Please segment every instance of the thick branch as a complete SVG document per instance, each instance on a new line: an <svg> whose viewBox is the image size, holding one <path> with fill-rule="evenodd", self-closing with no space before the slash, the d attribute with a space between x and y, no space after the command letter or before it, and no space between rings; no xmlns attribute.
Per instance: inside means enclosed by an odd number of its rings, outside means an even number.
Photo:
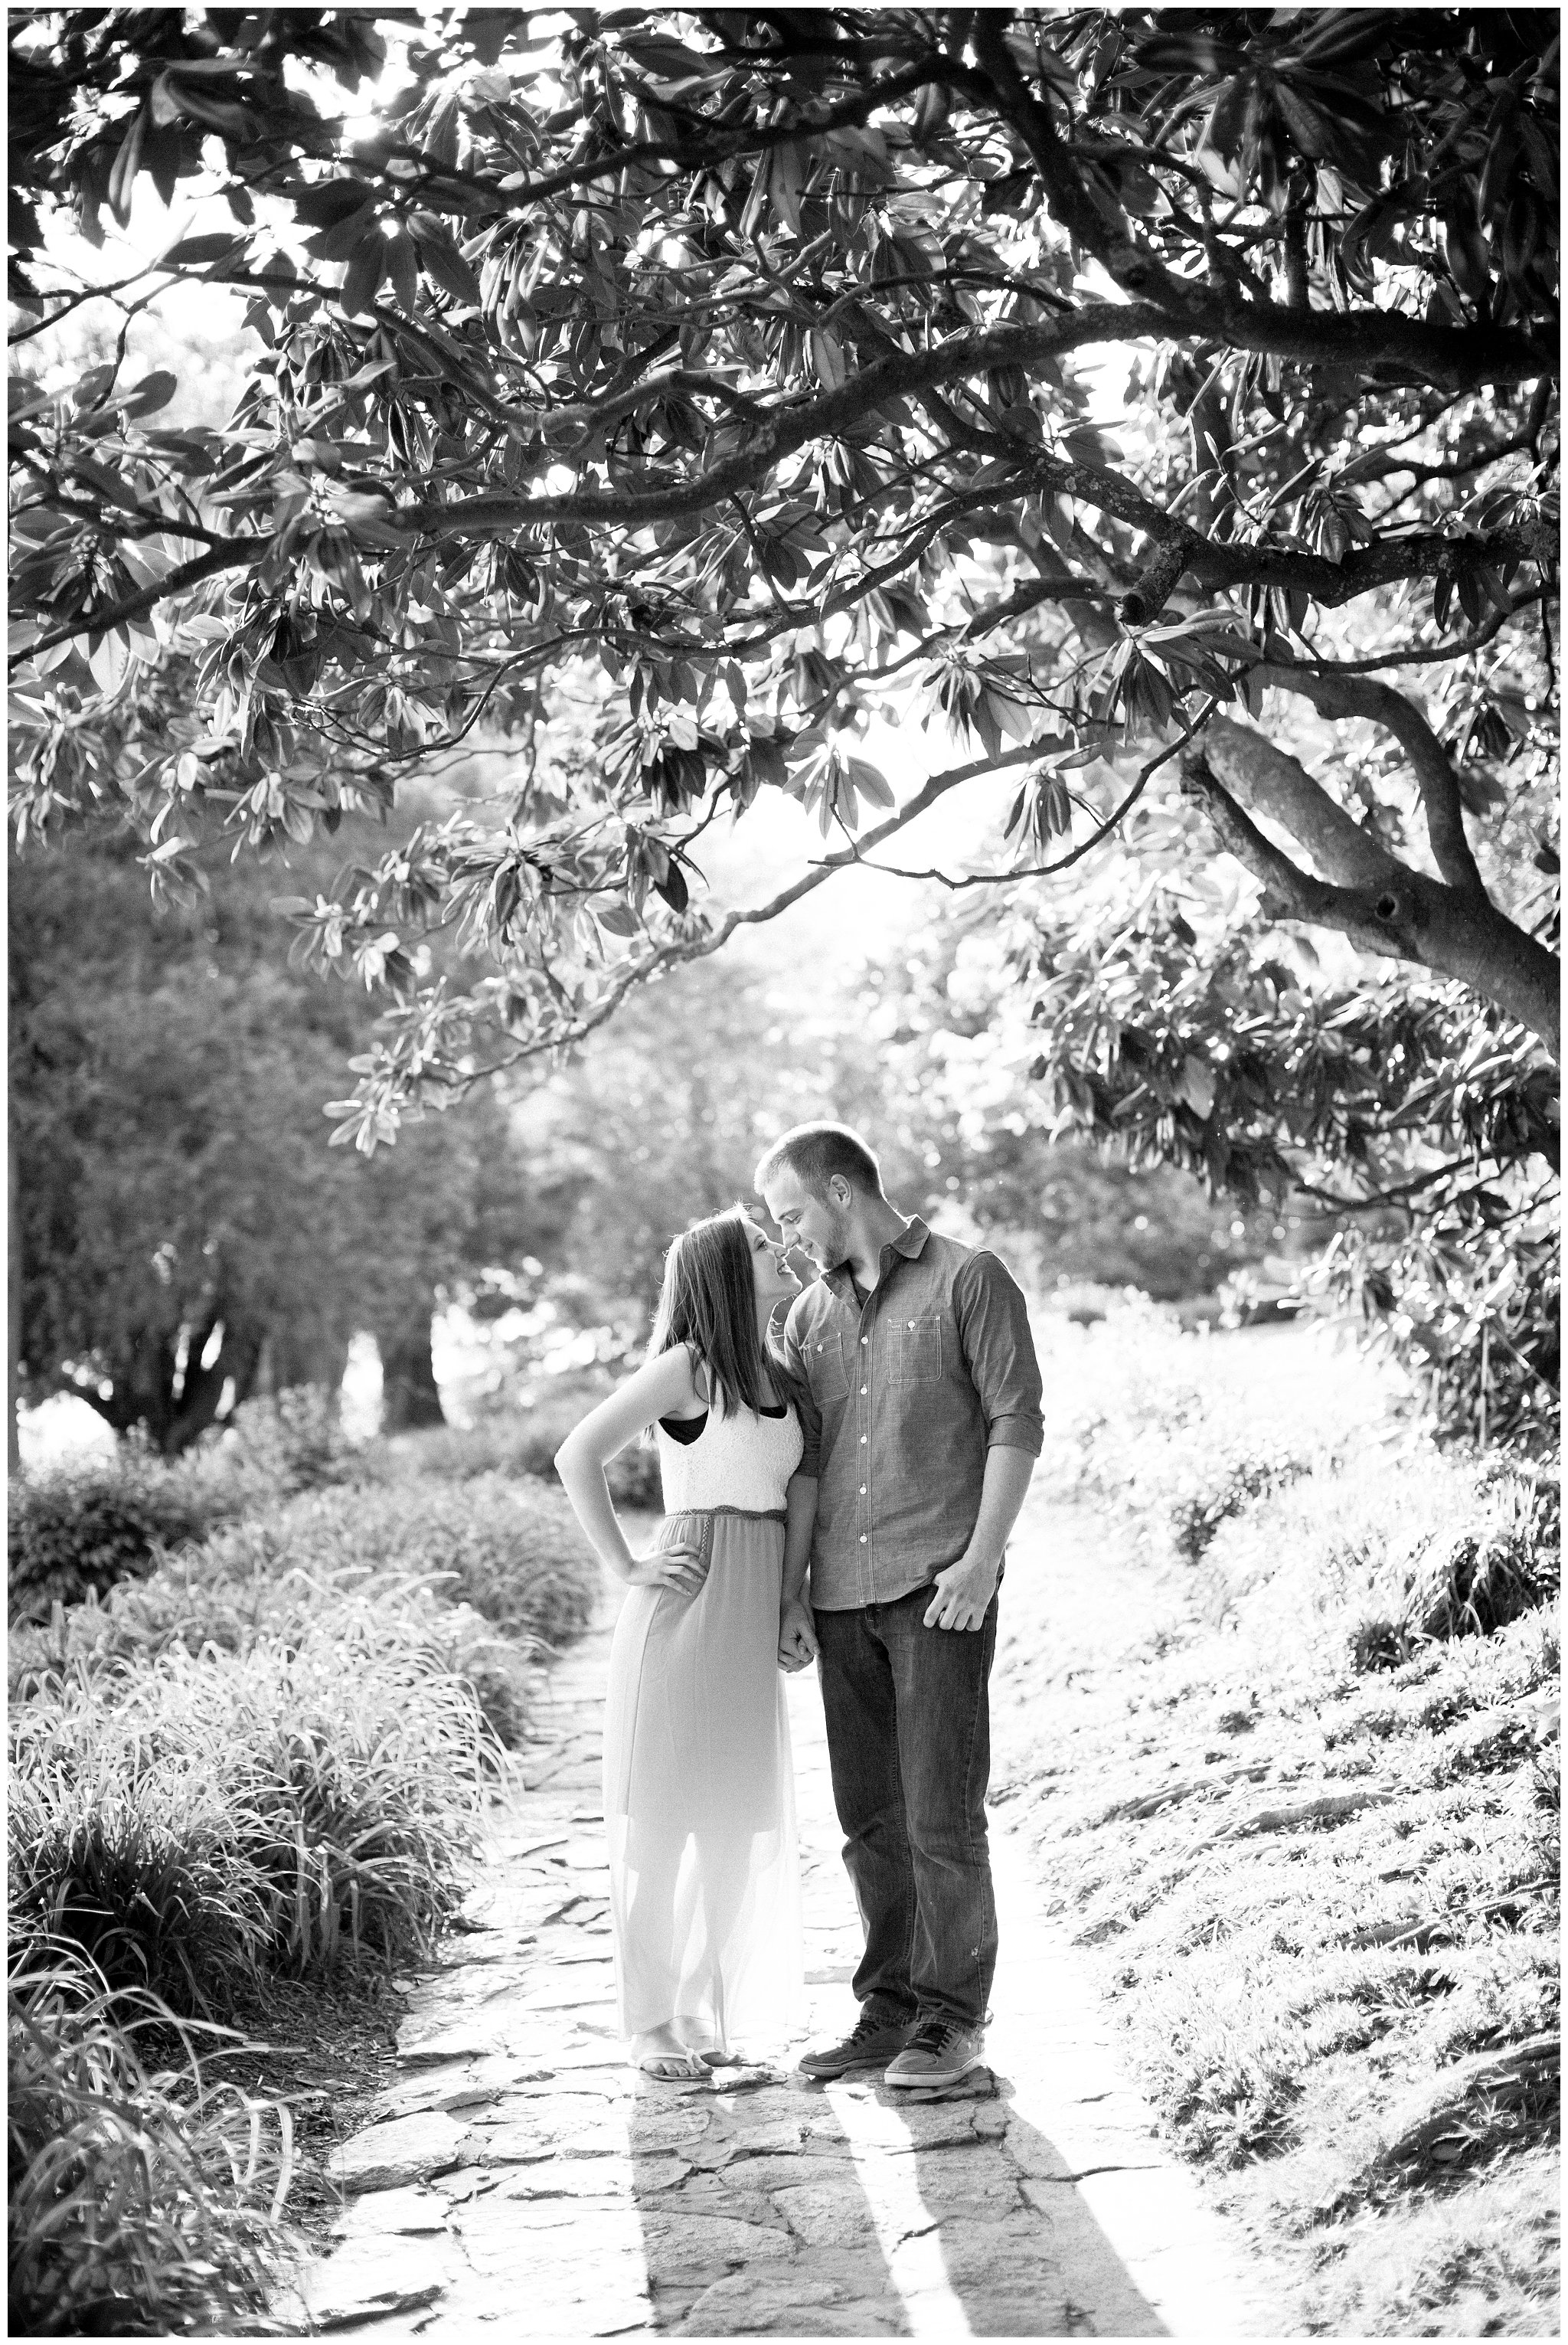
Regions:
<svg viewBox="0 0 1568 2345"><path fill-rule="evenodd" d="M1467 984L1475 993L1539 1036L1555 1058L1560 1055L1562 966L1558 959L1489 902L1411 870L1392 856L1385 858L1388 875L1380 885L1334 886L1306 874L1265 836L1218 777L1205 752L1194 751L1183 761L1182 791L1203 806L1221 843L1265 888L1265 917L1300 920L1336 930L1363 951L1411 962Z"/></svg>
<svg viewBox="0 0 1568 2345"><path fill-rule="evenodd" d="M1485 898L1485 888L1464 831L1459 784L1449 755L1414 703L1388 685L1365 676L1347 676L1272 664L1253 672L1266 685L1305 697L1323 715L1337 719L1364 717L1393 735L1401 745L1419 784L1432 857L1443 878L1454 888Z"/></svg>
<svg viewBox="0 0 1568 2345"><path fill-rule="evenodd" d="M1236 802L1280 824L1310 853L1322 875L1337 885L1376 888L1388 883L1402 867L1330 796L1297 759L1280 749L1263 735L1228 717L1217 717L1210 726L1205 748L1217 775Z"/></svg>

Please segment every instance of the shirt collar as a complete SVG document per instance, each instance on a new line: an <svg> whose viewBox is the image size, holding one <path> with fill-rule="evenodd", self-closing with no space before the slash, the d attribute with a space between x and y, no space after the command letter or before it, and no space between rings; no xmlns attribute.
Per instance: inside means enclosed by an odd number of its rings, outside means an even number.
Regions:
<svg viewBox="0 0 1568 2345"><path fill-rule="evenodd" d="M909 1259L916 1258L922 1252L930 1234L928 1226L918 1214L910 1218L907 1227L883 1249L884 1253L891 1252ZM846 1260L824 1272L824 1278L834 1288L853 1288L853 1276Z"/></svg>

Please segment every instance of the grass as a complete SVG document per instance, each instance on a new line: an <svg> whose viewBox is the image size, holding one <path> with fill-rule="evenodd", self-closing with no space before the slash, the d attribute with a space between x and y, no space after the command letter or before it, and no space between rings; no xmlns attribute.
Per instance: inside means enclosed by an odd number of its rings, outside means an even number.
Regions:
<svg viewBox="0 0 1568 2345"><path fill-rule="evenodd" d="M1557 2086L1556 1512L1551 1478L1432 1449L1378 1413L1359 1377L1323 1375L1301 1335L1187 1338L1145 1318L1060 1338L1077 1419L1056 1426L1038 1502L1049 1526L1029 1545L1043 1568L1009 1570L1007 1644L997 1663L1032 1717L998 1769L1003 1795L1026 1802L1048 1897L1098 1966L1124 2019L1135 2072L1170 2136L1296 2275L1285 2334L1539 2334L1554 2317L1555 2266L1544 2198ZM1291 1460L1238 1497L1238 1460ZM1195 1507L1209 1525L1194 1553Z"/></svg>

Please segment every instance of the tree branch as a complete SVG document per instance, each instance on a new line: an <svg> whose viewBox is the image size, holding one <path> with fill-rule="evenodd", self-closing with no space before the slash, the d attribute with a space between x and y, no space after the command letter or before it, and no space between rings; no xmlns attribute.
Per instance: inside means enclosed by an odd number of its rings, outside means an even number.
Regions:
<svg viewBox="0 0 1568 2345"><path fill-rule="evenodd" d="M1167 330L1309 363L1342 363L1394 370L1395 377L1460 391L1557 376L1561 361L1556 344L1540 344L1525 334L1485 328L1451 329L1381 311L1333 313L1298 310L1245 297L1239 286L1218 297L1168 270L1147 247L1112 227L1092 198L1047 109L1028 88L1005 43L1007 10L977 10L972 37L978 74L958 67L951 76L973 96L990 101L1029 149L1053 216L1132 299L1155 303L1164 314Z"/></svg>
<svg viewBox="0 0 1568 2345"><path fill-rule="evenodd" d="M106 613L84 614L9 657L9 669L64 642L112 629L149 613L166 599L220 572L254 561L268 541L253 537L223 543L152 583ZM172 522L167 533L177 536L182 533Z"/></svg>
<svg viewBox="0 0 1568 2345"><path fill-rule="evenodd" d="M835 873L861 860L865 848L875 848L896 834L951 790L982 776L1028 761L1038 755L1038 745L1027 744L955 767L930 778L904 806L866 835L865 841L833 854L761 905L728 911L703 936L663 942L640 959L629 960L616 974L604 996L565 1028L519 1044L492 1065L477 1070L459 1086L460 1094L481 1077L580 1041L612 1017L631 990L665 968L710 956L721 949L740 927L770 922L827 881Z"/></svg>
<svg viewBox="0 0 1568 2345"><path fill-rule="evenodd" d="M1373 836L1361 827L1297 759L1278 748L1263 733L1221 716L1210 726L1206 752L1233 799L1280 824L1306 848L1327 878L1343 887L1377 888L1389 883L1401 868Z"/></svg>
<svg viewBox="0 0 1568 2345"><path fill-rule="evenodd" d="M1330 884L1306 874L1266 837L1216 774L1204 750L1193 750L1183 760L1182 792L1204 807L1221 843L1265 888L1264 917L1300 920L1335 929L1363 951L1419 965L1462 982L1540 1037L1555 1059L1560 1054L1562 969L1559 959L1489 901L1411 870L1391 856L1384 855L1384 878L1351 887ZM1232 779L1246 782L1247 770L1232 763Z"/></svg>
<svg viewBox="0 0 1568 2345"><path fill-rule="evenodd" d="M1300 666L1309 665L1330 675L1364 674L1390 667L1442 663L1460 659L1491 644L1509 619L1546 600L1548 589L1535 589L1511 599L1507 609L1496 609L1483 624L1462 641L1432 645L1406 645L1360 661L1334 661L1303 658L1292 664Z"/></svg>
<svg viewBox="0 0 1568 2345"><path fill-rule="evenodd" d="M1323 715L1337 719L1365 717L1393 736L1402 746L1420 789L1432 857L1442 876L1452 887L1486 899L1486 890L1463 827L1462 807L1457 777L1447 752L1415 704L1389 685L1366 676L1350 676L1270 664L1252 671L1258 681L1305 698Z"/></svg>
<svg viewBox="0 0 1568 2345"><path fill-rule="evenodd" d="M1058 858L1042 865L1017 867L1005 871L971 874L956 878L936 868L916 871L869 861L858 851L856 859L867 868L913 880L935 880L955 892L972 887L1008 884L1029 878L1055 876L1077 864L1112 834L1136 805L1155 772L1197 736L1212 717L1219 703L1211 697L1198 716L1173 740L1145 763L1125 797L1087 838Z"/></svg>

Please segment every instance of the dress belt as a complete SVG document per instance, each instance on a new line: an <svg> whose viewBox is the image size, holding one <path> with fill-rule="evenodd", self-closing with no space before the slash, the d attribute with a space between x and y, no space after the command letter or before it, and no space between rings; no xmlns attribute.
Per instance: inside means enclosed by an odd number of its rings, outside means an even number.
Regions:
<svg viewBox="0 0 1568 2345"><path fill-rule="evenodd" d="M691 1507L677 1507L667 1509L665 1520L681 1518L725 1516L749 1520L771 1520L787 1524L788 1518L786 1509L753 1509L723 1505L711 1508Z"/></svg>

